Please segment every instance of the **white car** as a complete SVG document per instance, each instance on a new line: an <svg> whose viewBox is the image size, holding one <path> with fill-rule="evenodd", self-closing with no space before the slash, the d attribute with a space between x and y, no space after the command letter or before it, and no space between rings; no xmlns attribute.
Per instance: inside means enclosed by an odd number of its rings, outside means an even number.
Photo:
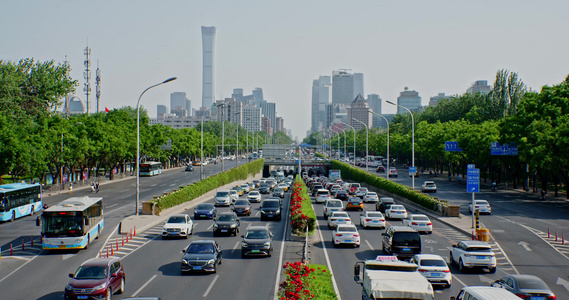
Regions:
<svg viewBox="0 0 569 300"><path fill-rule="evenodd" d="M374 227L380 228L383 229L386 227L386 222L384 217L382 213L381 212L373 211L366 211L360 215L360 224L363 228Z"/></svg>
<svg viewBox="0 0 569 300"><path fill-rule="evenodd" d="M357 197L363 198L368 192L368 189L365 187L361 187L359 188L355 191L354 195Z"/></svg>
<svg viewBox="0 0 569 300"><path fill-rule="evenodd" d="M169 218L164 225L162 229L162 238L164 239L168 237L184 237L187 239L189 235L193 234L193 222L188 214L177 214L169 217Z"/></svg>
<svg viewBox="0 0 569 300"><path fill-rule="evenodd" d="M327 222L328 222L328 226L330 229L335 228L339 225L351 225L352 223L350 218L347 212L339 211L335 211L330 214L330 215Z"/></svg>
<svg viewBox="0 0 569 300"><path fill-rule="evenodd" d="M450 264L458 264L459 270L463 273L470 269L477 267L480 268L488 268L490 273L495 273L497 263L495 254L490 246L487 242L479 241L466 240L452 246L449 255Z"/></svg>
<svg viewBox="0 0 569 300"><path fill-rule="evenodd" d="M332 231L332 237L335 248L342 244L347 244L352 245L356 247L360 247L360 236L358 231L355 225L338 225L334 231Z"/></svg>
<svg viewBox="0 0 569 300"><path fill-rule="evenodd" d="M248 193L251 189L251 187L246 183L242 184L239 186L243 189L244 193Z"/></svg>
<svg viewBox="0 0 569 300"><path fill-rule="evenodd" d="M214 199L215 199L215 203L213 203L217 206L230 206L232 202L232 197L230 191L231 190L221 190L217 192Z"/></svg>
<svg viewBox="0 0 569 300"><path fill-rule="evenodd" d="M436 193L437 187L435 183L436 182L430 181L424 181L422 185L421 190L422 192L427 193L433 192Z"/></svg>
<svg viewBox="0 0 569 300"><path fill-rule="evenodd" d="M379 200L379 198L376 192L368 192L363 198L363 202L378 202Z"/></svg>
<svg viewBox="0 0 569 300"><path fill-rule="evenodd" d="M234 202L239 199L239 195L238 191L234 190L229 190L232 202Z"/></svg>
<svg viewBox="0 0 569 300"><path fill-rule="evenodd" d="M426 215L422 214L413 214L406 217L408 218L403 219L403 226L407 226L412 228L419 232L425 232L429 234L431 234L433 229L432 228L432 223L431 221Z"/></svg>
<svg viewBox="0 0 569 300"><path fill-rule="evenodd" d="M403 219L407 218L408 215L406 210L404 206L402 205L391 205L390 207L385 210L385 215L387 219Z"/></svg>
<svg viewBox="0 0 569 300"><path fill-rule="evenodd" d="M330 199L325 202L323 210L324 217L327 218L334 211L344 211L343 203L341 200L335 199Z"/></svg>
<svg viewBox="0 0 569 300"><path fill-rule="evenodd" d="M258 192L260 191L251 191L247 196L247 200L252 203L254 202L256 203L260 203L262 198L260 193Z"/></svg>
<svg viewBox="0 0 569 300"><path fill-rule="evenodd" d="M484 213L491 214L492 210L490 205L487 200L475 200L475 210L478 209L480 214ZM472 212L473 210L472 207L472 203L470 203L469 206L469 212L473 213Z"/></svg>
<svg viewBox="0 0 569 300"><path fill-rule="evenodd" d="M438 255L430 254L417 254L412 257L410 261L418 265L419 266L418 270L420 274L424 276L432 285L440 285L447 288L450 288L452 283L452 275L448 266L444 258Z"/></svg>
<svg viewBox="0 0 569 300"><path fill-rule="evenodd" d="M341 190L341 186L337 184L335 184L331 186L330 191L331 194L334 194L336 191Z"/></svg>
<svg viewBox="0 0 569 300"><path fill-rule="evenodd" d="M325 189L318 189L316 193L316 203L324 203L328 200L331 199L331 195L329 191Z"/></svg>

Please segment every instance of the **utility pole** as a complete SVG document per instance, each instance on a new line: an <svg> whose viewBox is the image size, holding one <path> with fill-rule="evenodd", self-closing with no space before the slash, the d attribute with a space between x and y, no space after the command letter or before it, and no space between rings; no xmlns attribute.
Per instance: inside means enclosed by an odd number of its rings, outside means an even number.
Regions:
<svg viewBox="0 0 569 300"><path fill-rule="evenodd" d="M96 80L96 110L97 114L99 111L99 107L101 91L100 88L101 79L101 75L99 67L99 61L97 60Z"/></svg>

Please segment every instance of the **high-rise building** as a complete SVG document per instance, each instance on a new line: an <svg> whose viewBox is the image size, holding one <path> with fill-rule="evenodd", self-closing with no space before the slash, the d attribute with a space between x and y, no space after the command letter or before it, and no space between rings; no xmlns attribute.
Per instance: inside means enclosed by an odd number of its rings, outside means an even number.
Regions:
<svg viewBox="0 0 569 300"><path fill-rule="evenodd" d="M435 106L440 100L444 99L448 99L451 97L444 94L446 93L438 93L438 95L436 96L430 97L429 106Z"/></svg>
<svg viewBox="0 0 569 300"><path fill-rule="evenodd" d="M178 111L185 110L187 111L186 115L190 116L191 112L191 102L190 100L186 98L186 93L184 92L174 92L170 94L170 113L174 113L174 111ZM189 103L189 108L188 106Z"/></svg>
<svg viewBox="0 0 569 300"><path fill-rule="evenodd" d="M166 117L167 111L167 107L164 105L157 105L157 119L164 119Z"/></svg>
<svg viewBox="0 0 569 300"><path fill-rule="evenodd" d="M284 121L282 117L276 117L276 122L274 127L274 131L277 132L282 131L284 132L285 130L284 125Z"/></svg>
<svg viewBox="0 0 569 300"><path fill-rule="evenodd" d="M333 71L332 78L332 104L349 104L354 98L354 79L353 74L349 73L345 71Z"/></svg>
<svg viewBox="0 0 569 300"><path fill-rule="evenodd" d="M273 130L271 124L271 122L269 118L265 116L263 116L261 122L261 130L268 133L270 135L274 134L273 133Z"/></svg>
<svg viewBox="0 0 569 300"><path fill-rule="evenodd" d="M192 110L191 104L191 100L187 99L186 98L186 103L185 108L187 112L187 116L191 116Z"/></svg>
<svg viewBox="0 0 569 300"><path fill-rule="evenodd" d="M408 90L408 87L404 87L404 91L401 92L399 97L397 99L397 104L407 108L408 109L412 111L415 110L415 111L420 109L421 105L421 98L416 90ZM399 107L398 106L397 111L398 114L407 113L407 111L403 108Z"/></svg>
<svg viewBox="0 0 569 300"><path fill-rule="evenodd" d="M256 87L252 92L252 93L254 104L259 105L265 102L263 95L263 92L262 88Z"/></svg>
<svg viewBox="0 0 569 300"><path fill-rule="evenodd" d="M276 120L276 107L275 103L271 102L265 102L260 105L262 114L269 119L271 126L273 126L275 124Z"/></svg>
<svg viewBox="0 0 569 300"><path fill-rule="evenodd" d="M315 79L313 82L312 93L312 101L311 124L311 128L313 132L319 131L324 125L326 117L326 107L330 102L330 86L331 80L330 76L320 76L319 79Z"/></svg>
<svg viewBox="0 0 569 300"><path fill-rule="evenodd" d="M253 132L257 132L261 130L261 125L262 117L261 108L253 105L244 105L242 109L243 115L242 126L249 131Z"/></svg>
<svg viewBox="0 0 569 300"><path fill-rule="evenodd" d="M233 98L226 98L223 100L217 100L214 108L214 112L216 115L218 121L229 121L229 122L241 125L242 115L242 109L243 105L241 102L237 101Z"/></svg>
<svg viewBox="0 0 569 300"><path fill-rule="evenodd" d="M365 99L359 94L352 102L350 106L347 111L348 122L347 123L354 127L357 130L364 128L364 126L359 122L352 120L356 119L366 124L369 128L373 128L373 120L372 115L369 108L369 105Z"/></svg>
<svg viewBox="0 0 569 300"><path fill-rule="evenodd" d="M382 114L381 99L379 95L377 94L368 94L367 99L367 101L371 110L376 113L381 114ZM373 128L376 128L381 127L386 128L386 124L384 119L382 117L372 114L373 122Z"/></svg>
<svg viewBox="0 0 569 300"><path fill-rule="evenodd" d="M354 83L353 86L354 86L353 90L352 99L356 98L359 95L365 95L364 92L364 74L362 73L354 73L353 76Z"/></svg>
<svg viewBox="0 0 569 300"><path fill-rule="evenodd" d="M216 27L212 26L212 27L201 26L202 34L203 60L203 71L202 75L203 79L202 92L202 107L211 108L214 102L215 92L215 60L216 38Z"/></svg>
<svg viewBox="0 0 569 300"><path fill-rule="evenodd" d="M473 83L470 88L467 89L467 93L472 94L478 93L487 94L492 90L492 88L489 84L488 86L487 80L478 80Z"/></svg>

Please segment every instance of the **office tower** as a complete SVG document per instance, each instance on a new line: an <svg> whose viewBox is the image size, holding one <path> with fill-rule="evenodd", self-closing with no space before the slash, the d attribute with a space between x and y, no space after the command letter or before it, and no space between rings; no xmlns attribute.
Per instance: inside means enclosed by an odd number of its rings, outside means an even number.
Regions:
<svg viewBox="0 0 569 300"><path fill-rule="evenodd" d="M186 103L185 107L187 114L187 116L191 116L192 110L191 104L191 100L187 99L186 98L185 105Z"/></svg>
<svg viewBox="0 0 569 300"><path fill-rule="evenodd" d="M377 94L368 94L367 99L368 104L370 108L373 112L381 114L382 113L381 100L380 96ZM379 116L375 115L372 115L373 121L373 127L376 128L381 127L386 128L386 124L384 119Z"/></svg>
<svg viewBox="0 0 569 300"><path fill-rule="evenodd" d="M186 98L186 93L184 92L174 92L170 94L170 113L174 113L174 111L178 111L182 109L187 111L187 101L189 101L190 100Z"/></svg>
<svg viewBox="0 0 569 300"><path fill-rule="evenodd" d="M471 87L467 89L467 93L472 94L478 93L487 94L492 90L492 87L489 85L488 84L486 80L478 80L473 83Z"/></svg>
<svg viewBox="0 0 569 300"><path fill-rule="evenodd" d="M262 88L256 87L252 92L253 99L254 103L253 104L259 105L265 102L265 101L263 97L263 93Z"/></svg>
<svg viewBox="0 0 569 300"><path fill-rule="evenodd" d="M444 99L448 99L451 97L444 94L446 93L438 93L438 95L436 96L430 97L429 106L432 106L437 105L440 100Z"/></svg>
<svg viewBox="0 0 569 300"><path fill-rule="evenodd" d="M372 115L369 111L369 105L365 99L359 94L352 102L350 106L347 111L347 117L348 121L347 123L354 127L357 130L364 128L364 126L359 122L353 120L352 117L366 124L369 128L373 128L373 120Z"/></svg>
<svg viewBox="0 0 569 300"><path fill-rule="evenodd" d="M242 102L243 94L243 89L239 88L235 88L234 90L233 88L233 92L231 96L233 98L237 100L235 101L239 101Z"/></svg>
<svg viewBox="0 0 569 300"><path fill-rule="evenodd" d="M353 75L344 71L333 71L332 78L332 104L349 104L354 98L354 80Z"/></svg>
<svg viewBox="0 0 569 300"><path fill-rule="evenodd" d="M249 131L253 132L257 132L261 130L261 119L262 117L261 108L253 105L244 105L242 109L243 115L242 126Z"/></svg>
<svg viewBox="0 0 569 300"><path fill-rule="evenodd" d="M273 133L273 130L271 124L271 122L269 118L265 116L263 116L261 122L261 127L262 131L266 132L270 135L274 134Z"/></svg>
<svg viewBox="0 0 569 300"><path fill-rule="evenodd" d="M214 108L214 112L217 116L217 121L229 121L229 122L241 125L242 115L241 117L243 104L237 101L233 98L226 98L223 100L217 100Z"/></svg>
<svg viewBox="0 0 569 300"><path fill-rule="evenodd" d="M330 86L331 80L330 76L320 76L319 79L313 80L312 93L312 100L311 123L311 130L314 132L318 131L324 126L326 118L326 107L330 102Z"/></svg>
<svg viewBox="0 0 569 300"><path fill-rule="evenodd" d="M275 103L271 102L265 102L260 105L262 114L269 119L271 126L275 125L276 111Z"/></svg>
<svg viewBox="0 0 569 300"><path fill-rule="evenodd" d="M364 74L362 73L354 73L353 76L354 83L353 84L353 90L352 99L356 98L359 95L365 95L364 92Z"/></svg>
<svg viewBox="0 0 569 300"><path fill-rule="evenodd" d="M397 104L403 106L412 111L417 109L418 111L421 106L421 98L418 93L417 91L412 90L408 90L408 87L404 87L404 91L401 92L399 97L397 99ZM408 112L404 109L398 106L397 111L398 114L406 113Z"/></svg>
<svg viewBox="0 0 569 300"><path fill-rule="evenodd" d="M274 128L275 132L283 131L284 132L285 130L284 125L284 121L282 117L276 117L276 122Z"/></svg>
<svg viewBox="0 0 569 300"><path fill-rule="evenodd" d="M202 107L211 108L214 102L215 94L215 59L216 37L216 27L212 26L212 27L201 26L202 34L203 60L203 74L202 78L203 82L202 89Z"/></svg>
<svg viewBox="0 0 569 300"><path fill-rule="evenodd" d="M167 111L167 107L164 105L157 105L157 118L160 119L164 119L166 115Z"/></svg>

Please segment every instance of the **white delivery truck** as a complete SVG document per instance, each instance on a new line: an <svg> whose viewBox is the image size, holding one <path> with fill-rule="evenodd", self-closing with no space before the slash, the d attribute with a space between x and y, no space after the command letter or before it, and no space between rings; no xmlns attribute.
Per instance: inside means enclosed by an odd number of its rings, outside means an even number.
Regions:
<svg viewBox="0 0 569 300"><path fill-rule="evenodd" d="M354 280L358 283L362 285L362 299L367 300L393 299L434 300L434 293L432 285L417 271L418 267L416 264L397 260L397 256L379 256L374 260L359 261L354 265Z"/></svg>

